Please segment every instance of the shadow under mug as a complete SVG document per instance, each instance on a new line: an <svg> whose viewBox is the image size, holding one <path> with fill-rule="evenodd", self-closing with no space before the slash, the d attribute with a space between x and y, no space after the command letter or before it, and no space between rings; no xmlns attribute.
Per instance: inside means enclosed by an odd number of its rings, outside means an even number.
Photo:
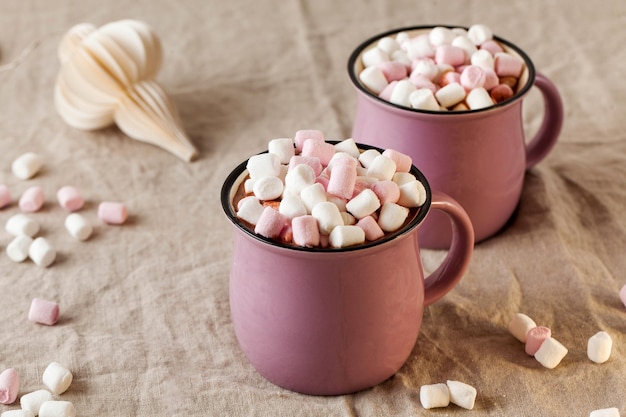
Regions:
<svg viewBox="0 0 626 417"><path fill-rule="evenodd" d="M352 132L353 139L358 142L383 148L391 148L409 155L428 179L433 188L449 195L459 202L467 212L473 224L477 243L500 231L515 211L521 196L525 172L545 157L556 143L563 121L563 107L559 92L551 81L536 71L530 58L518 47L498 37L494 37L507 52L524 60L525 67L514 96L490 107L474 110L441 112L413 109L393 104L376 96L361 83L358 76L363 67L361 57L364 52L375 46L379 39L402 32L415 36L431 30L434 26L418 26L389 31L375 36L360 44L352 53L348 62L349 77L357 92L357 109ZM539 130L531 140L526 143L522 115L522 98L535 85L544 97L544 114ZM432 213L419 231L422 247L434 249L446 248L450 242L452 232L445 218L438 213Z"/></svg>
<svg viewBox="0 0 626 417"><path fill-rule="evenodd" d="M224 182L221 192L221 203L226 216L234 226L234 245L229 284L231 316L238 343L255 369L270 382L293 391L315 395L335 395L351 393L375 386L394 375L407 360L416 342L421 325L424 308L441 298L456 285L466 271L473 251L474 237L471 222L462 207L447 195L432 191L424 177L414 166L412 172L424 185L427 191L426 202L405 226L377 241L340 249L289 246L255 234L237 218L233 203L235 193L247 174L246 161L234 169ZM431 210L447 214L453 230L450 249L439 268L425 278L420 255L417 231Z"/></svg>

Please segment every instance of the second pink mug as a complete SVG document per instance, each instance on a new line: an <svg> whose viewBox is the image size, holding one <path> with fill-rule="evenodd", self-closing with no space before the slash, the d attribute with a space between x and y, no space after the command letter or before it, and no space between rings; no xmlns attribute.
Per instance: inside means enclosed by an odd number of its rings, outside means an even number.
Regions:
<svg viewBox="0 0 626 417"><path fill-rule="evenodd" d="M349 76L357 92L357 109L352 135L355 141L383 148L392 148L410 155L428 180L432 188L448 194L459 202L467 212L474 226L476 243L500 231L515 211L521 196L525 172L545 157L555 144L563 124L563 110L561 98L555 85L548 79L536 71L532 62L524 52L506 40L495 38L508 52L521 58L526 65L516 93L513 97L493 106L477 110L439 112L413 109L396 105L373 94L360 81L358 75L363 67L360 56L375 45L379 39L405 31L412 36L426 32L433 27L420 26L389 31L370 38L357 47L349 58L348 67ZM523 98L534 85L544 97L544 117L539 130L529 142L525 141L522 113ZM449 245L452 233L449 223L440 213L432 213L420 229L420 241L424 248L442 249Z"/></svg>

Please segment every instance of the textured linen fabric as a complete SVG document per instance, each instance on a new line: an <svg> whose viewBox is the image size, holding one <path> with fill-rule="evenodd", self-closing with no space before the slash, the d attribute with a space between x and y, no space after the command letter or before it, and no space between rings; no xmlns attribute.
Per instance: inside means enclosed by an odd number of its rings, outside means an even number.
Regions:
<svg viewBox="0 0 626 417"><path fill-rule="evenodd" d="M0 0L0 182L10 187L14 203L0 211L0 225L18 211L16 200L29 185L40 184L47 194L44 209L32 215L59 253L56 262L46 270L28 261L16 264L0 253L0 370L15 367L21 378L20 396L44 387L40 377L49 362L58 361L74 373L73 385L59 399L72 401L80 416L464 416L586 416L594 409L616 407L626 416L626 310L617 293L626 282L626 82L626 3L622 1L452 1L218 0L138 1ZM321 129L331 138L349 138L357 99L346 72L348 56L363 39L399 27L434 24L466 25L486 23L498 35L520 46L532 59L537 69L557 85L564 101L565 120L560 138L550 155L527 173L519 208L501 234L477 245L470 267L457 287L425 311L421 332L410 358L395 376L374 388L351 395L320 397L297 394L270 384L253 369L238 346L230 319L228 289L233 230L222 212L218 193L229 171L252 154L266 149L268 139L291 136L299 129ZM157 79L179 109L183 125L200 152L197 162L186 163L156 147L129 139L114 126L89 133L66 126L53 107L53 87L59 67L56 51L62 35L74 24L88 21L98 26L124 18L142 19L156 31L162 42L165 59ZM507 332L507 324L515 312L524 312L548 328L570 351L558 367L550 371L525 354L523 346ZM452 405L444 409L424 410L418 401L420 385L459 379L479 390L473 412ZM78 188L87 201L81 212L95 225L93 237L83 243L72 239L63 227L65 214L54 198L58 188L70 184ZM27 320L28 308L34 296L54 300L60 303L61 317L55 326L40 326ZM42 154L46 165L36 178L23 182L11 175L10 162L28 150ZM615 341L610 361L600 365L586 359L587 339L601 329L607 331ZM131 216L124 226L107 226L97 220L97 204L104 199L126 203ZM529 138L538 128L542 115L541 96L534 89L526 99L523 112ZM446 251L422 250L426 271L435 270ZM4 251L12 237L0 229L0 250ZM0 405L0 412L19 407Z"/></svg>

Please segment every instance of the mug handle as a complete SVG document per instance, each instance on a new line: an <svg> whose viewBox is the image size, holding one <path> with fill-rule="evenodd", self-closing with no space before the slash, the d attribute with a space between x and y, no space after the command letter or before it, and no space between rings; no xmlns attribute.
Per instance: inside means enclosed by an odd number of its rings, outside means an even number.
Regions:
<svg viewBox="0 0 626 417"><path fill-rule="evenodd" d="M433 191L431 209L443 211L450 219L452 226L452 238L449 250L441 265L425 279L425 286L424 305L427 306L437 301L452 289L460 280L468 267L474 248L474 230L469 216L456 200L442 192Z"/></svg>
<svg viewBox="0 0 626 417"><path fill-rule="evenodd" d="M563 105L561 97L555 85L546 77L537 71L534 84L542 93L544 101L544 117L541 125L538 131L531 141L526 145L526 169L530 169L541 160L545 158L555 144L562 127L564 115L563 114Z"/></svg>

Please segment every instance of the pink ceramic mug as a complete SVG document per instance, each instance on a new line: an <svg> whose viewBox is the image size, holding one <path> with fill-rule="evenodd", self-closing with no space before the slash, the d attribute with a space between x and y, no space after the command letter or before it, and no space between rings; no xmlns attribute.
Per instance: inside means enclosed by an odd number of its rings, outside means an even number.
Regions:
<svg viewBox="0 0 626 417"><path fill-rule="evenodd" d="M341 249L305 248L285 245L255 234L237 219L233 203L234 194L247 174L245 161L228 176L221 191L221 203L227 217L235 227L234 246L230 279L230 303L232 320L238 341L247 358L262 376L279 386L302 393L318 395L335 395L349 393L372 387L395 374L408 358L416 342L425 307L436 301L453 288L465 272L473 252L474 236L469 217L457 202L441 193L432 193L423 175L414 166L412 172L424 185L427 191L427 200L410 222L399 230L375 242ZM450 250L439 268L425 279L419 252L417 230L431 209L445 213L451 221L454 231Z"/></svg>
<svg viewBox="0 0 626 417"><path fill-rule="evenodd" d="M432 188L444 192L458 201L468 213L473 224L477 243L491 236L503 228L517 206L521 195L525 171L544 158L554 146L562 126L563 112L561 97L553 83L535 70L532 62L522 50L505 40L496 37L506 51L521 58L525 63L525 70L518 84L519 88L513 97L494 106L477 110L439 112L411 109L393 104L376 96L366 89L357 77L363 66L361 60L363 52L374 46L380 38L406 32L411 36L429 31L432 27L420 26L395 30L377 35L358 46L350 56L348 64L349 76L357 92L357 110L352 133L355 141L384 148L392 148L410 155L428 179ZM537 134L526 144L523 130L522 109L523 96L535 85L544 97L544 118ZM420 240L424 248L445 248L450 243L451 230L445 218L438 213L433 213L420 229Z"/></svg>

